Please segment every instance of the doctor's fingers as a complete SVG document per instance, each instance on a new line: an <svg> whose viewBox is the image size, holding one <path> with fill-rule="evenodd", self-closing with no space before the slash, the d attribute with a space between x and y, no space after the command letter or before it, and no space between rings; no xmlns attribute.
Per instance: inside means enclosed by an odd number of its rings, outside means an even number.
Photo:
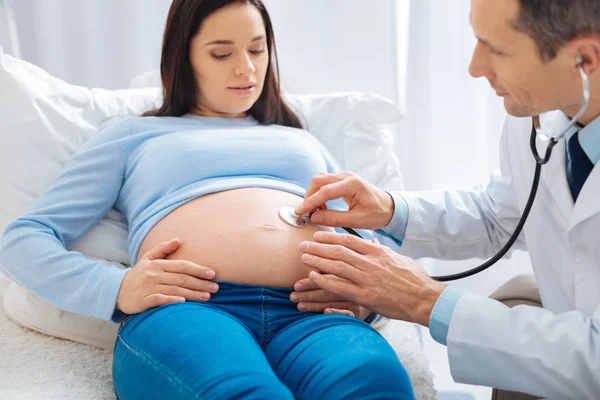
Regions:
<svg viewBox="0 0 600 400"><path fill-rule="evenodd" d="M330 260L344 262L360 270L363 269L361 265L364 261L363 256L355 251L340 244L325 244L314 242L304 242L301 246L301 251L304 253L301 257L301 261L310 260L311 256L315 256Z"/></svg>
<svg viewBox="0 0 600 400"><path fill-rule="evenodd" d="M384 251L379 243L374 243L353 235L342 233L322 231L318 231L313 234L314 242L308 242L307 250L300 250L304 251L326 255L330 258L338 259L337 254L344 255L353 253L363 255L367 255L382 254ZM326 250L329 253L319 253Z"/></svg>
<svg viewBox="0 0 600 400"><path fill-rule="evenodd" d="M310 254L303 254L301 260L304 264L314 269L323 274L333 275L336 276L327 278L334 281L340 280L334 278L341 278L352 283L361 283L366 279L363 272L354 266L342 261L337 260L333 260ZM317 285L324 289L328 289L321 286L316 282Z"/></svg>
<svg viewBox="0 0 600 400"><path fill-rule="evenodd" d="M298 214L304 214L313 211L322 206L325 205L326 201L333 200L344 196L330 197L337 194L331 194L329 191L331 190L330 186L341 182L354 174L347 172L334 174L326 174L324 173L313 177L310 182L305 194L303 203L296 207L295 212Z"/></svg>
<svg viewBox="0 0 600 400"><path fill-rule="evenodd" d="M309 278L318 286L328 291L342 296L356 303L361 304L358 300L365 297L364 291L354 283L345 281L340 279L334 279L327 275L322 275L315 271L309 272Z"/></svg>
<svg viewBox="0 0 600 400"><path fill-rule="evenodd" d="M295 303L306 302L315 302L320 303L336 301L344 301L348 300L341 296L327 291L322 289L315 285L311 281L311 285L315 286L315 289L310 290L301 292L292 292L290 295L290 300ZM330 277L340 279L332 275L331 274Z"/></svg>
<svg viewBox="0 0 600 400"><path fill-rule="evenodd" d="M317 303L315 302L299 303L297 307L299 311L305 312L320 313L325 313L325 310L332 309L343 310L348 311L342 314L353 316L351 317L356 317L360 310L360 306L353 302L349 301L342 301L338 302L331 302Z"/></svg>

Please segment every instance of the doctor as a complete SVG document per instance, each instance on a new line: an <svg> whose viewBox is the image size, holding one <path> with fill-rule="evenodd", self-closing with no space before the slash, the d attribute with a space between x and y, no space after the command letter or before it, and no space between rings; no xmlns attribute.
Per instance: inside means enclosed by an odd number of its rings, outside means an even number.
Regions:
<svg viewBox="0 0 600 400"><path fill-rule="evenodd" d="M382 246L350 235L316 232L313 241L300 244L303 262L319 271L296 284L292 300L316 308L328 293L344 297L386 317L416 322L429 328L434 339L447 346L452 375L456 381L558 399L600 399L600 166L600 29L600 0L471 0L471 24L478 41L469 67L472 77L485 77L503 101L508 115L500 144L500 169L493 173L486 190L386 193L351 173L314 176L303 203L295 209L298 214L320 209L312 215L312 224L370 229L379 229L402 243L401 256ZM530 148L531 116L557 110L550 118L541 118L545 135L557 135L582 106L582 80L579 65L589 77L591 96L587 110L576 125L554 148L550 162L543 167L538 193L528 220L514 247L529 251L544 308L525 306L510 308L496 300L467 293L432 279L410 257L429 257L444 259L488 258L498 251L513 233L527 202L536 166ZM346 213L321 209L324 202L342 197L350 207ZM494 391L497 398L534 398ZM547 143L538 139L536 145L543 156Z"/></svg>

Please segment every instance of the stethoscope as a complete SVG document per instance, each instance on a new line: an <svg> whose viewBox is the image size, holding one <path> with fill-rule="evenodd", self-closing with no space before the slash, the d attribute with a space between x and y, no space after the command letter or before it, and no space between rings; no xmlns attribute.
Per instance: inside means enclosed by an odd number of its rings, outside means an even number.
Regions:
<svg viewBox="0 0 600 400"><path fill-rule="evenodd" d="M576 124L586 111L590 97L589 80L582 66L582 59L580 55L576 59L576 64L579 69L582 81L583 89L583 102L579 111L575 117L571 120L557 136L547 136L542 132L539 115L532 117L532 127L530 139L530 145L532 153L536 162L536 167L531 191L523 213L515 230L510 238L501 250L490 259L479 266L463 272L449 275L439 276L432 276L432 278L438 281L451 281L465 278L481 272L492 266L504 256L513 245L519 236L531 210L539 185L541 173L541 167L549 161L553 148ZM300 215L296 214L293 207L288 206L284 206L279 209L279 216L286 224L296 227L304 227L310 223L310 218L313 212ZM536 138L548 143L544 157L540 157L536 144ZM344 230L351 234L362 238L353 228L343 227Z"/></svg>

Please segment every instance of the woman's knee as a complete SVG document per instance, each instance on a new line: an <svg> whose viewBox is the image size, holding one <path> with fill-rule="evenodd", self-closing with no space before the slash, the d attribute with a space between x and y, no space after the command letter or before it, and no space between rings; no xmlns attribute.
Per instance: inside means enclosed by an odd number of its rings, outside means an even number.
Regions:
<svg viewBox="0 0 600 400"><path fill-rule="evenodd" d="M413 399L414 396L409 376L395 354L383 349L373 349L373 351L359 353L353 352L348 357L341 357L336 361L332 361L328 368L330 376L335 376L322 394L322 398L367 399ZM324 375L328 374L323 370Z"/></svg>
<svg viewBox="0 0 600 400"><path fill-rule="evenodd" d="M371 354L362 354L353 362L357 373L357 378L360 377L366 394L370 391L373 393L390 393L390 398L403 399L410 399L414 398L412 387L408 374L395 353L392 355L388 352L382 352ZM403 396L397 396L400 392ZM380 399L386 397L376 397Z"/></svg>
<svg viewBox="0 0 600 400"><path fill-rule="evenodd" d="M330 399L410 399L414 398L410 380L393 349L381 335L363 323L349 318L314 318L294 325L282 332L270 343L267 355L280 379L290 387L297 399L325 398Z"/></svg>

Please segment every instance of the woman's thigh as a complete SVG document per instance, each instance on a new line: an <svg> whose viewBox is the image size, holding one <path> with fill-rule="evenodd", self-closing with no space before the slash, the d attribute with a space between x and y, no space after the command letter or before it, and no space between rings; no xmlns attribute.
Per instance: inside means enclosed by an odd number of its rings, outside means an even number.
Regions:
<svg viewBox="0 0 600 400"><path fill-rule="evenodd" d="M392 348L380 334L363 322L347 316L320 315L295 322L277 333L266 347L265 354L279 378L292 390L296 399L413 399L414 397L409 378Z"/></svg>
<svg viewBox="0 0 600 400"><path fill-rule="evenodd" d="M141 399L262 399L268 398L293 399L292 394L274 373L254 336L241 321L215 306L205 303L186 302L156 308L128 318L120 329L114 349L113 374L116 394L120 400Z"/></svg>

